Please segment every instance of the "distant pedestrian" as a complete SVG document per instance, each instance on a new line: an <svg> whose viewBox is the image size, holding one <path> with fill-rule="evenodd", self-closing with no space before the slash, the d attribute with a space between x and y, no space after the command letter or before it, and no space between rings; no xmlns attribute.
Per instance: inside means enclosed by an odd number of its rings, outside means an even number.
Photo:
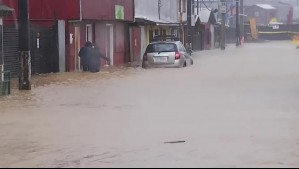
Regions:
<svg viewBox="0 0 299 169"><path fill-rule="evenodd" d="M94 73L99 72L100 72L101 60L102 59L107 60L105 61L110 61L110 59L104 56L100 51L99 47L95 47L92 49L91 56L89 62L89 68L90 72Z"/></svg>
<svg viewBox="0 0 299 169"><path fill-rule="evenodd" d="M85 46L85 47L82 48L79 53L79 57L81 58L81 62L83 69L84 72L89 71L89 62L92 52L92 46L93 46L91 42L87 42Z"/></svg>

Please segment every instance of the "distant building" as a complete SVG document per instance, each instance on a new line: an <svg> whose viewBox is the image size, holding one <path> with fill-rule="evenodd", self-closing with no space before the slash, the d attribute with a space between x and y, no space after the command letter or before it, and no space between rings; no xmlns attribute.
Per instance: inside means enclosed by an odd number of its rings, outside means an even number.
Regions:
<svg viewBox="0 0 299 169"><path fill-rule="evenodd" d="M246 7L248 7L252 6L256 4L268 4L276 8L277 8L277 17L278 21L283 23L286 24L287 24L288 20L288 15L290 11L292 5L293 6L299 5L299 4L297 0L245 0L244 3ZM296 11L294 14L296 15Z"/></svg>
<svg viewBox="0 0 299 169"><path fill-rule="evenodd" d="M215 47L215 40L217 39L215 36L215 27L217 23L217 22L214 10L209 8L201 8L197 14L197 10L195 10L195 14L196 18L195 23L196 23L194 29L193 34L194 32L193 39L193 49L196 50L209 50Z"/></svg>
<svg viewBox="0 0 299 169"><path fill-rule="evenodd" d="M278 16L278 12L277 8L274 7L268 4L257 4L246 8L245 10L245 14L248 16L247 19L249 22L249 19L253 18L256 19L258 25L268 25L273 18L277 18Z"/></svg>

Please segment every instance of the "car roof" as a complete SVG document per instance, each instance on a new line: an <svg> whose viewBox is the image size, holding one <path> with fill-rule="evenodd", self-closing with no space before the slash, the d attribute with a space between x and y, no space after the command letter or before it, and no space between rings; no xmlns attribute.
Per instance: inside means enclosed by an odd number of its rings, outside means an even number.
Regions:
<svg viewBox="0 0 299 169"><path fill-rule="evenodd" d="M182 42L178 41L157 41L159 42L154 42L150 43L150 45L155 44L163 44L167 43L172 44L178 44Z"/></svg>

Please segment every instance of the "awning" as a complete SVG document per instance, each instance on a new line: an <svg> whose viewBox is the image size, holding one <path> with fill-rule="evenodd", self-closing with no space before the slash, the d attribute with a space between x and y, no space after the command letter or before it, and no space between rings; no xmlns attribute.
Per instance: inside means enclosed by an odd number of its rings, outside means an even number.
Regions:
<svg viewBox="0 0 299 169"><path fill-rule="evenodd" d="M2 4L0 4L0 17L7 16L11 15L14 11L14 9Z"/></svg>
<svg viewBox="0 0 299 169"><path fill-rule="evenodd" d="M160 25L164 26L162 25L169 26L176 26L180 25L180 23L168 21L163 19L157 19L146 17L140 16L136 16L135 18L135 22L143 23L147 24Z"/></svg>

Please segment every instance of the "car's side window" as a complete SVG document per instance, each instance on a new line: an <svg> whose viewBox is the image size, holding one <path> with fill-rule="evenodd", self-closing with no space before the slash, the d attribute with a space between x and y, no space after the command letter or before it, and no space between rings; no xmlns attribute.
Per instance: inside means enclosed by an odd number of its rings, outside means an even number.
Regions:
<svg viewBox="0 0 299 169"><path fill-rule="evenodd" d="M182 47L179 43L178 47L180 52L184 52L183 51Z"/></svg>

